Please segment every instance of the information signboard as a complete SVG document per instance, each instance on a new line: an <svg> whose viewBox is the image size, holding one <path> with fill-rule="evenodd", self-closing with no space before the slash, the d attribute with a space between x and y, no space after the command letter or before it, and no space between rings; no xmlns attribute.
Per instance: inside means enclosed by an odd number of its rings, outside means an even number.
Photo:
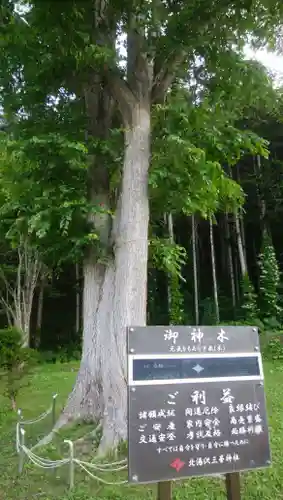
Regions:
<svg viewBox="0 0 283 500"><path fill-rule="evenodd" d="M262 365L257 328L248 327L183 327L136 327L128 329L128 418L129 482L141 483L165 481L192 476L222 474L268 466L270 462L269 440L266 413Z"/></svg>

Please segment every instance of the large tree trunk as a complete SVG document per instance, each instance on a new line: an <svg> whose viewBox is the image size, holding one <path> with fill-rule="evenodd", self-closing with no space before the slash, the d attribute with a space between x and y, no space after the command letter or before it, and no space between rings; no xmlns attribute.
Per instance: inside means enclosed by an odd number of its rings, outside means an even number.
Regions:
<svg viewBox="0 0 283 500"><path fill-rule="evenodd" d="M118 69L106 64L102 75L95 75L91 84L92 88L86 97L86 105L93 136L101 137L101 130L104 130L104 141L112 122L104 119L109 116L109 103L105 102L105 91L118 104L125 131L125 147L121 186L112 231L105 225L108 249L111 242L111 255L108 251L108 262L99 263L96 257L90 254L84 263L83 347L82 360L77 380L63 413L56 427L73 418L98 419L102 425L102 435L99 452L104 453L127 437L126 356L126 327L132 325L146 325L148 237L149 209L148 198L148 170L150 158L150 135L151 131L150 110L152 102L162 99L172 82L177 67L183 60L185 55L176 57L168 67L155 67L152 55L144 52L146 39L144 20L135 12L128 16L127 83ZM108 17L107 3L97 2L98 8L95 13L104 21ZM109 179L103 185L99 192L108 194L105 207L109 207ZM97 194L98 185L97 176L94 170L92 185ZM115 41L112 34L108 33L110 37L110 48L114 49ZM103 21L102 34L103 39L106 25ZM104 229L100 227L100 240ZM106 166L103 172L109 172Z"/></svg>
<svg viewBox="0 0 283 500"><path fill-rule="evenodd" d="M103 368L104 374L104 400L106 412L104 419L103 434L99 449L103 453L108 449L116 445L120 439L125 439L127 435L127 409L126 386L127 377L126 372L126 327L132 325L146 326L147 278L149 206L148 201L148 171L150 155L150 108L148 103L144 106L138 106L134 108L131 121L132 125L125 133L126 144L121 195L119 202L117 225L114 236L115 246L114 301L112 313L112 327L109 331L108 371Z"/></svg>
<svg viewBox="0 0 283 500"><path fill-rule="evenodd" d="M56 426L57 429L72 419L101 420L103 431L99 452L103 453L117 445L119 441L125 439L127 434L126 357L126 327L130 325L138 325L142 326L146 324L147 264L148 254L148 231L149 213L147 187L148 183L148 171L150 152L150 107L137 107L132 111L132 126L125 131L125 153L121 191L112 232L113 252L107 264L98 264L91 254L84 263L83 326L83 350L81 364L77 380L63 413Z"/></svg>

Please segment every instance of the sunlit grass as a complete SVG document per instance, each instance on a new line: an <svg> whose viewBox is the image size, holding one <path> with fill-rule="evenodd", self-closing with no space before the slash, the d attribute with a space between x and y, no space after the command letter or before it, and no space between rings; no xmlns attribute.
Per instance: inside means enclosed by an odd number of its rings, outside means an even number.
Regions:
<svg viewBox="0 0 283 500"><path fill-rule="evenodd" d="M15 448L15 433L17 418L10 410L9 403L5 398L0 396L0 500L30 500L35 499L50 500L57 499L64 500L68 499L79 500L151 500L156 499L156 486L135 487L129 486L105 486L90 478L82 471L75 469L75 488L71 494L68 489L68 466L58 469L56 473L39 469L31 464L26 464L21 476L18 472L18 458ZM283 470L282 450L283 446L283 364L265 363L266 389L271 439L273 466L269 469L248 473L242 475L242 492L244 500L281 500L283 496L283 488L282 484ZM78 366L76 362L63 365L44 365L38 368L36 372L32 377L29 386L25 388L19 398L19 405L22 409L24 420L35 417L47 409L51 403L53 394L58 393L58 399L56 408L57 414L61 411L64 402L74 383ZM224 484L220 479L193 479L174 484L173 495L174 500L218 500L226 498ZM56 441L46 450L40 450L40 455L55 458L68 455L68 448L62 444L62 438L76 439L89 431L89 427L76 426L64 431L60 443ZM46 420L27 429L26 441L28 446L35 444L37 438L48 433L52 425L52 420L50 415ZM84 454L84 449L79 449L80 457ZM116 479L108 475L107 480L112 481Z"/></svg>

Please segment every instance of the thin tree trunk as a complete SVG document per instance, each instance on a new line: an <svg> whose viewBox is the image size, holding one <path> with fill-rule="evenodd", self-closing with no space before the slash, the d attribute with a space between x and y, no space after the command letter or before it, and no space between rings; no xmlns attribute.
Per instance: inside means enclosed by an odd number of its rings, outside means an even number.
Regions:
<svg viewBox="0 0 283 500"><path fill-rule="evenodd" d="M266 204L264 198L262 194L262 174L261 159L260 155L256 155L256 162L254 167L256 179L256 185L258 200L259 208L260 220L260 224L262 232L263 233L266 228Z"/></svg>
<svg viewBox="0 0 283 500"><path fill-rule="evenodd" d="M245 276L248 272L246 256L244 244L243 239L243 235L241 225L241 220L240 222L241 216L238 210L235 210L234 214L235 222L236 237L238 250L239 260L240 265L241 277ZM231 178L233 178L232 173L231 167L229 167L229 174ZM237 174L238 182L240 181L239 170L238 168L237 170Z"/></svg>
<svg viewBox="0 0 283 500"><path fill-rule="evenodd" d="M174 242L174 233L173 218L171 213L169 213L167 217L168 227L168 231L170 243L173 244ZM168 286L167 284L168 302L168 315L170 319L170 315L172 304L172 296L171 287L170 276L167 275L167 280ZM171 325L171 320L170 323Z"/></svg>
<svg viewBox="0 0 283 500"><path fill-rule="evenodd" d="M238 254L237 255L235 251L233 260L234 262L235 276L235 280L236 296L237 304L241 299L241 295L240 284L241 278L240 267L239 263Z"/></svg>
<svg viewBox="0 0 283 500"><path fill-rule="evenodd" d="M5 291L0 294L0 301L4 307L6 312L9 324L13 324L22 334L22 346L27 348L30 344L30 329L31 317L34 295L41 269L41 265L37 251L30 247L28 242L23 238L18 247L17 252L18 260L15 280L15 284L11 287L2 269L0 272L0 276L5 286Z"/></svg>
<svg viewBox="0 0 283 500"><path fill-rule="evenodd" d="M76 286L76 332L77 334L80 330L80 312L81 314L80 307L80 299L81 301L80 292L80 272L79 265L77 262L75 265Z"/></svg>
<svg viewBox="0 0 283 500"><path fill-rule="evenodd" d="M38 305L37 312L36 327L37 331L40 332L42 327L43 310L44 294L45 282L44 278L41 280L39 293L38 298Z"/></svg>
<svg viewBox="0 0 283 500"><path fill-rule="evenodd" d="M37 252L30 247L28 241L24 240L18 250L19 261L17 281L17 291L15 295L15 308L17 312L16 319L16 326L22 331L23 337L23 346L26 347L30 345L30 330L31 318L34 295L40 272L42 267Z"/></svg>
<svg viewBox="0 0 283 500"><path fill-rule="evenodd" d="M11 396L11 407L14 412L16 412L17 408L16 400L14 396Z"/></svg>
<svg viewBox="0 0 283 500"><path fill-rule="evenodd" d="M216 322L219 323L220 319L219 307L218 292L217 282L216 267L215 253L214 244L213 230L213 226L211 218L209 220L209 230L210 238L211 256L212 270L213 286L213 292L214 296L215 310Z"/></svg>
<svg viewBox="0 0 283 500"><path fill-rule="evenodd" d="M245 255L242 238L241 234L240 221L238 212L235 212L234 216L235 218L235 225L237 241L239 260L240 264L241 276L245 276L248 272L247 264L246 260Z"/></svg>
<svg viewBox="0 0 283 500"><path fill-rule="evenodd" d="M220 260L221 272L221 276L225 275L227 268L227 259L226 244L225 237L226 239L225 232L225 215L221 214L220 214L218 218L219 239L220 241Z"/></svg>
<svg viewBox="0 0 283 500"><path fill-rule="evenodd" d="M43 312L44 296L45 282L45 278L46 277L42 276L40 284L39 292L38 297L37 311L36 322L35 343L35 347L37 350L40 346L41 332L42 326Z"/></svg>
<svg viewBox="0 0 283 500"><path fill-rule="evenodd" d="M245 256L245 260L247 263L247 257L246 244L245 227L244 215L242 214L240 214L239 219L240 225L240 229L242 240L244 256Z"/></svg>
<svg viewBox="0 0 283 500"><path fill-rule="evenodd" d="M195 217L193 214L191 218L192 230L192 249L193 265L194 287L194 296L195 318L195 324L199 326L199 299L198 278L197 253L197 249L196 232L197 231Z"/></svg>
<svg viewBox="0 0 283 500"><path fill-rule="evenodd" d="M242 212L238 214L239 220L239 225L242 243L243 250L245 261L247 261L246 248L245 226L244 221L244 216ZM241 180L239 164L238 163L236 168L237 176L237 181L241 186ZM230 171L231 173L231 168Z"/></svg>
<svg viewBox="0 0 283 500"><path fill-rule="evenodd" d="M200 315L200 309L201 289L201 273L202 257L201 253L202 249L201 244L201 227L197 219L195 217L195 233L196 255L196 266L197 278L198 300L198 310ZM199 321L201 321L201 319L199 316Z"/></svg>
<svg viewBox="0 0 283 500"><path fill-rule="evenodd" d="M225 225L225 232L226 238L227 252L228 270L230 278L231 290L233 308L234 314L235 312L237 303L236 296L236 290L235 279L233 263L231 240L230 228L228 215L226 212L224 221Z"/></svg>
<svg viewBox="0 0 283 500"><path fill-rule="evenodd" d="M167 277L167 303L168 313L168 317L170 316L171 302L171 290L170 288L168 276ZM169 225L169 221L168 218L167 213L164 213L163 216L165 230L164 234L168 235L167 234L166 227L167 229Z"/></svg>
<svg viewBox="0 0 283 500"><path fill-rule="evenodd" d="M174 242L174 232L173 217L171 213L169 213L168 216L168 228L169 238L172 245Z"/></svg>

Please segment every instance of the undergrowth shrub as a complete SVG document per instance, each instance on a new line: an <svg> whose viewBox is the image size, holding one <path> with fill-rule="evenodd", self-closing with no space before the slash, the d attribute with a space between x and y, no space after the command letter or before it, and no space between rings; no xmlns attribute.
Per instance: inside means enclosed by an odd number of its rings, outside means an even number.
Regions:
<svg viewBox="0 0 283 500"><path fill-rule="evenodd" d="M279 304L279 298L278 289L280 282L280 275L279 266L276 257L274 246L269 235L265 232L263 239L262 250L259 258L260 278L259 282L260 286L259 297L260 314L263 321L268 323L271 328L278 328L278 319L281 314L281 308Z"/></svg>
<svg viewBox="0 0 283 500"><path fill-rule="evenodd" d="M15 328L7 328L0 330L0 375L5 396L6 396L10 399L12 408L16 411L16 400L19 392L28 382L27 376L38 361L37 353L30 348L22 347L22 334Z"/></svg>
<svg viewBox="0 0 283 500"><path fill-rule="evenodd" d="M243 277L241 282L242 296L242 302L241 307L242 319L247 322L253 324L255 320L259 317L259 314L257 306L257 297L255 292L254 287L247 273Z"/></svg>
<svg viewBox="0 0 283 500"><path fill-rule="evenodd" d="M273 361L281 360L282 362L283 358L283 337L282 335L280 336L275 336L270 339L263 348L262 352L265 359Z"/></svg>

